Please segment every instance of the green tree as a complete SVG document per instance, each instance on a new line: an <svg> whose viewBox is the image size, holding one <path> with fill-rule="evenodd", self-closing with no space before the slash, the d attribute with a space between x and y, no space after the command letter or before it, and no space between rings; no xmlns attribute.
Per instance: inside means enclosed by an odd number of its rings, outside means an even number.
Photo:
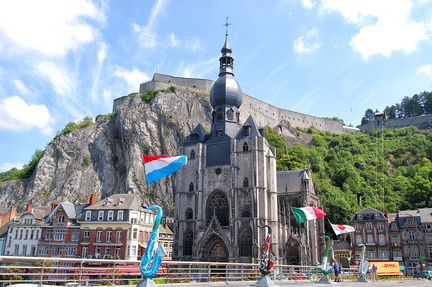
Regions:
<svg viewBox="0 0 432 287"><path fill-rule="evenodd" d="M375 114L373 110L369 108L369 110L368 108L365 112L364 118L363 116L361 123L362 125L375 120L374 115Z"/></svg>

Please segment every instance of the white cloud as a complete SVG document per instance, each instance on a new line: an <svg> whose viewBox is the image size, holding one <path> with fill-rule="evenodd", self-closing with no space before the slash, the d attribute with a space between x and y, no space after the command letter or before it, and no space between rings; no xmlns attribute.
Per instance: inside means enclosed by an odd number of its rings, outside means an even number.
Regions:
<svg viewBox="0 0 432 287"><path fill-rule="evenodd" d="M180 62L179 66L177 70L176 74L180 74L183 77L197 78L201 78L205 76L207 74L212 71L214 71L214 68L217 62L216 58L208 60L193 64L187 64L186 66L184 62Z"/></svg>
<svg viewBox="0 0 432 287"><path fill-rule="evenodd" d="M352 39L350 44L354 51L358 52L365 60L374 55L381 54L388 57L393 51L402 51L406 53L410 53L414 51L420 41L428 39L426 23L411 21L411 16L412 4L411 0L401 0L397 1L389 0L380 0L382 1L368 0L359 1L353 0L324 0L322 8L329 12L336 11L340 13L348 23L356 24L360 28L358 33Z"/></svg>
<svg viewBox="0 0 432 287"><path fill-rule="evenodd" d="M142 27L138 25L134 24L132 26L134 31L137 35L138 36L139 44L144 47L152 47L156 46L156 36L153 31L152 32L149 26Z"/></svg>
<svg viewBox="0 0 432 287"><path fill-rule="evenodd" d="M27 104L23 99L17 96L6 98L0 102L0 128L7 130L14 130L18 132L35 128L39 128L45 134L52 134L53 130L51 126L53 122L53 120L46 106L40 105Z"/></svg>
<svg viewBox="0 0 432 287"><path fill-rule="evenodd" d="M54 63L50 62L42 62L37 65L37 69L41 75L46 76L49 80L57 93L61 95L65 95L71 92L74 87L74 83L72 73L67 72L65 69Z"/></svg>
<svg viewBox="0 0 432 287"><path fill-rule="evenodd" d="M318 35L318 31L315 29L311 29L313 30L309 30L306 34L306 36L302 36L294 40L293 48L295 53L298 54L311 53L316 51L320 46L320 45L317 41Z"/></svg>
<svg viewBox="0 0 432 287"><path fill-rule="evenodd" d="M6 38L17 47L34 50L49 56L63 56L70 50L74 50L78 48L82 45L93 41L97 33L96 29L84 20L89 19L96 20L101 22L105 20L103 12L90 1L84 0L65 0L61 1L53 0L36 1L30 0L15 0L13 1L0 1L0 29L6 34Z"/></svg>
<svg viewBox="0 0 432 287"><path fill-rule="evenodd" d="M8 171L13 168L22 169L24 164L22 163L2 163L0 166L0 172L3 172Z"/></svg>
<svg viewBox="0 0 432 287"><path fill-rule="evenodd" d="M189 43L186 44L186 48L191 50L194 51L198 50L201 46L200 40L198 39L194 39L193 42Z"/></svg>
<svg viewBox="0 0 432 287"><path fill-rule="evenodd" d="M93 82L90 94L93 101L97 100L98 94L99 94L98 89L100 80L100 76L102 68L106 58L107 54L108 47L106 43L101 43L97 54L97 64L93 73Z"/></svg>
<svg viewBox="0 0 432 287"><path fill-rule="evenodd" d="M171 33L169 37L170 39L170 46L171 46L175 47L180 45L180 41L176 39L176 37L174 33Z"/></svg>
<svg viewBox="0 0 432 287"><path fill-rule="evenodd" d="M165 0L158 0L156 4L154 5L150 14L148 22L146 26L140 26L136 24L133 24L132 27L134 31L137 35L139 42L143 47L152 47L156 46L156 34L154 31L154 26L157 18L162 11L162 9L164 5Z"/></svg>
<svg viewBox="0 0 432 287"><path fill-rule="evenodd" d="M417 73L420 74L425 74L431 76L432 74L432 64L428 64L430 65L424 65L417 70Z"/></svg>
<svg viewBox="0 0 432 287"><path fill-rule="evenodd" d="M304 8L309 9L313 8L315 6L315 2L314 4L311 0L301 0L301 3Z"/></svg>
<svg viewBox="0 0 432 287"><path fill-rule="evenodd" d="M119 77L124 79L128 85L128 90L134 92L139 90L139 85L142 83L150 80L150 78L146 73L142 72L135 67L134 66L132 70L126 70L120 67L116 67L115 75Z"/></svg>

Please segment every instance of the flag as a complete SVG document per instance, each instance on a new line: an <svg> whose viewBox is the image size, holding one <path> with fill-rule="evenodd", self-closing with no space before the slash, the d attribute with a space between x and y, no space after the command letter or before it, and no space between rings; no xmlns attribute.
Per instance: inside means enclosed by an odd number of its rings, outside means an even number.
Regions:
<svg viewBox="0 0 432 287"><path fill-rule="evenodd" d="M326 215L326 213L322 210L318 208L310 206L311 207L300 207L302 208L291 207L292 210L299 224L309 220L316 219L318 218Z"/></svg>
<svg viewBox="0 0 432 287"><path fill-rule="evenodd" d="M168 155L150 156L143 155L143 162L144 162L147 184L151 184L153 182L169 175L173 173L183 166L187 164L187 156L172 156Z"/></svg>
<svg viewBox="0 0 432 287"><path fill-rule="evenodd" d="M330 223L336 235L338 235L353 232L355 231L355 228L351 226L347 225L339 224L334 224Z"/></svg>

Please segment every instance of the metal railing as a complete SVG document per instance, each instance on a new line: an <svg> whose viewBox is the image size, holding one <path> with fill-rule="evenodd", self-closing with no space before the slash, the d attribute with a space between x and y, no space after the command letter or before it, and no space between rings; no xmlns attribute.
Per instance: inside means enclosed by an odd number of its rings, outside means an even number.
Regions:
<svg viewBox="0 0 432 287"><path fill-rule="evenodd" d="M139 261L99 259L64 258L42 257L0 256L0 286L4 286L19 283L27 283L51 285L65 285L73 282L84 286L105 285L137 285L143 278L139 270ZM239 263L169 261L163 261L158 273L153 279L158 284L202 282L256 281L262 276L258 269L257 264ZM270 275L273 280L308 280L312 273L321 278L322 274L320 268L316 266L276 265Z"/></svg>

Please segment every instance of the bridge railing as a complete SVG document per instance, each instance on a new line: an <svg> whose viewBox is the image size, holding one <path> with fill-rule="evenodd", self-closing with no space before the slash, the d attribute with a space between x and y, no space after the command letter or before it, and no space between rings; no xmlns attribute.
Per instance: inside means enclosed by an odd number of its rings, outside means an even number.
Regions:
<svg viewBox="0 0 432 287"><path fill-rule="evenodd" d="M41 257L0 256L0 286L4 286L19 283L30 283L48 285L66 285L73 286L73 283L89 286L106 285L135 285L143 279L139 270L139 261L104 259L65 258ZM153 279L157 284L170 283L177 283L231 281L256 281L262 276L257 268L257 264L239 263L205 262L167 261L163 261L158 273ZM274 269L270 276L273 280L308 280L311 274L315 274L319 277L323 276L318 266L275 265Z"/></svg>

